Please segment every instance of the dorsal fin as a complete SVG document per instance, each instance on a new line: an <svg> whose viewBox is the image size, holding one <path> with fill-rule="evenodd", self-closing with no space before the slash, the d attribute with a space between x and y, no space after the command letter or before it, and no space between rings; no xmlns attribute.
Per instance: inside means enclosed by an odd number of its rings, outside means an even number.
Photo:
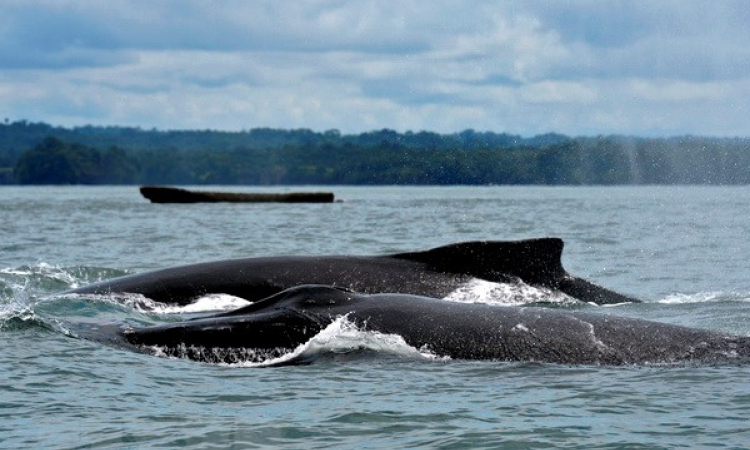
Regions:
<svg viewBox="0 0 750 450"><path fill-rule="evenodd" d="M352 290L342 287L327 285L308 284L310 285L300 285L289 288L253 303L238 309L210 316L211 318L245 315L264 310L271 310L277 307L290 306L288 305L297 306L305 302L308 306L317 302L321 304L329 304L337 299L348 298L348 294L355 293Z"/></svg>
<svg viewBox="0 0 750 450"><path fill-rule="evenodd" d="M466 274L491 281L507 281L509 277L517 277L530 284L536 284L555 287L566 274L561 262L561 257L564 244L560 238L541 238L536 239L513 241L477 241L452 244L425 251L396 254L391 257L421 262L441 271Z"/></svg>

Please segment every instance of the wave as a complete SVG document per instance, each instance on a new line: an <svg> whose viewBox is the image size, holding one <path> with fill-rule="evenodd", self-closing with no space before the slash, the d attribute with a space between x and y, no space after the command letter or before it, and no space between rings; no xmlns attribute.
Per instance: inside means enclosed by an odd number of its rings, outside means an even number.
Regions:
<svg viewBox="0 0 750 450"><path fill-rule="evenodd" d="M39 317L29 308L22 308L14 307L14 305L0 305L0 330L4 331L8 331L29 328L39 324Z"/></svg>
<svg viewBox="0 0 750 450"><path fill-rule="evenodd" d="M11 302L13 303L0 304L0 331L7 332L19 331L31 329L41 329L49 331L64 332L64 330L56 320L48 320L42 317L35 312L30 305L19 302Z"/></svg>
<svg viewBox="0 0 750 450"><path fill-rule="evenodd" d="M20 278L27 281L38 280L46 280L63 283L69 286L75 283L77 278L73 272L64 269L60 267L41 262L34 266L22 266L15 268L10 268L0 269L0 274L8 275Z"/></svg>
<svg viewBox="0 0 750 450"><path fill-rule="evenodd" d="M140 294L118 293L116 294L87 294L83 297L79 294L67 294L54 297L56 299L77 299L84 298L89 301L110 304L115 306L128 308L140 313L163 315L195 314L205 312L231 311L248 305L252 303L244 299L226 294L213 294L200 297L188 305L181 305L167 304L152 300Z"/></svg>
<svg viewBox="0 0 750 450"><path fill-rule="evenodd" d="M750 302L750 292L724 291L712 291L710 292L703 292L691 294L681 293L676 293L670 294L656 301L657 303L666 304L680 304L703 303L739 302Z"/></svg>
<svg viewBox="0 0 750 450"><path fill-rule="evenodd" d="M0 268L0 283L17 288L32 291L36 293L57 292L116 277L126 275L133 272L123 270L107 268L82 266L66 267L40 262L34 265L27 265L9 268Z"/></svg>
<svg viewBox="0 0 750 450"><path fill-rule="evenodd" d="M44 322L36 314L33 310L30 300L28 285L28 281L14 278L16 275L11 269L0 269L0 292L3 296L0 300L0 331L12 331L22 329L26 329L44 325Z"/></svg>

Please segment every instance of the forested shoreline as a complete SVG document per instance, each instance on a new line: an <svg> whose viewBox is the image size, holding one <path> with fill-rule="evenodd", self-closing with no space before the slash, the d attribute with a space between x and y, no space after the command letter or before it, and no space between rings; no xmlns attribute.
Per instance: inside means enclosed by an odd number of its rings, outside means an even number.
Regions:
<svg viewBox="0 0 750 450"><path fill-rule="evenodd" d="M439 134L425 131L401 133L387 129L345 136L336 130L323 131L258 128L240 132L143 130L139 128L93 126L66 128L24 121L0 124L0 184L108 184L235 185L373 185L384 184L439 185L538 184L559 185L716 184L750 184L750 139L687 136L664 138L645 138L622 136L569 137L557 133L525 138L517 135L469 130L451 134Z"/></svg>

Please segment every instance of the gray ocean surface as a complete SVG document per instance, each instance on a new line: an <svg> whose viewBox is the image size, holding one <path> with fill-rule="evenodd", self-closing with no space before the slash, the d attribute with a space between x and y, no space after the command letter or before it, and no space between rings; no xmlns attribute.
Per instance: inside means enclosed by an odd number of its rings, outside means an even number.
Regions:
<svg viewBox="0 0 750 450"><path fill-rule="evenodd" d="M475 362L419 358L387 347L349 358L332 356L304 366L259 368L206 364L134 353L71 337L59 318L69 317L149 319L148 314L123 305L59 296L60 291L109 277L187 263L248 256L330 254L381 254L422 249L464 240L506 240L558 235L566 241L563 263L568 271L604 286L644 299L645 303L602 308L590 305L563 306L750 335L750 187L307 187L303 190L333 190L343 202L332 204L228 204L154 205L141 198L136 187L0 187L0 449L174 448L507 449L587 448L596 449L750 448L750 366L569 366L533 363ZM283 192L300 188L220 188L226 190Z"/></svg>

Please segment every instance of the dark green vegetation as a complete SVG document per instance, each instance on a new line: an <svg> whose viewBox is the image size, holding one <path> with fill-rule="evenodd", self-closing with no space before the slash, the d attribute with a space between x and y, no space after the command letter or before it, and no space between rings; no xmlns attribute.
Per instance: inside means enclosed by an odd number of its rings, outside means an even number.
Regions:
<svg viewBox="0 0 750 450"><path fill-rule="evenodd" d="M643 138L616 136L577 137L549 134L528 138L513 135L469 130L452 134L397 132L388 129L354 135L342 135L336 130L329 131L258 129L240 132L200 131L163 131L118 127L99 127L59 128L45 124L22 122L0 124L0 184L236 184L259 185L286 184L571 184L750 184L750 138L707 138L703 137Z"/></svg>

